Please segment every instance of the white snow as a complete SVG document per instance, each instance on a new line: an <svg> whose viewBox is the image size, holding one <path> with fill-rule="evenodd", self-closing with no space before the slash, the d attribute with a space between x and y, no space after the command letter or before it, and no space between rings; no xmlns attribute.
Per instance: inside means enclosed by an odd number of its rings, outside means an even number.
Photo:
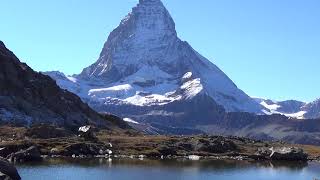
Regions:
<svg viewBox="0 0 320 180"><path fill-rule="evenodd" d="M308 112L304 111L300 111L295 113L290 114L286 114L284 113L282 114L288 117L299 119L304 119L304 115Z"/></svg>
<svg viewBox="0 0 320 180"><path fill-rule="evenodd" d="M187 80L191 78L192 76L192 72L187 72L187 73L183 75L182 79L185 80Z"/></svg>
<svg viewBox="0 0 320 180"><path fill-rule="evenodd" d="M272 111L275 111L282 106L279 105L277 104L268 104L264 101L263 100L260 104L268 109Z"/></svg>
<svg viewBox="0 0 320 180"><path fill-rule="evenodd" d="M129 118L123 118L123 121L130 123L136 124L140 124L139 123ZM111 145L111 147L112 147L112 146Z"/></svg>
<svg viewBox="0 0 320 180"><path fill-rule="evenodd" d="M269 100L269 105L266 101L266 100L260 98L256 98L255 97L256 101L260 102L261 105L265 107L265 108L269 110L270 111L264 110L265 114L271 115L272 114L279 114L292 118L300 119L304 119L304 115L308 112L306 111L300 111L292 113L288 113L282 112L278 109L282 107L278 104L278 102L277 101L273 101ZM271 102L273 103L270 103Z"/></svg>
<svg viewBox="0 0 320 180"><path fill-rule="evenodd" d="M186 93L186 98L189 99L197 95L198 94L203 90L203 86L202 86L200 78L198 78L193 80L192 80L184 83L181 87L181 89L185 91Z"/></svg>
<svg viewBox="0 0 320 180"><path fill-rule="evenodd" d="M91 126L83 126L81 127L80 127L78 131L81 132L88 132L90 130Z"/></svg>

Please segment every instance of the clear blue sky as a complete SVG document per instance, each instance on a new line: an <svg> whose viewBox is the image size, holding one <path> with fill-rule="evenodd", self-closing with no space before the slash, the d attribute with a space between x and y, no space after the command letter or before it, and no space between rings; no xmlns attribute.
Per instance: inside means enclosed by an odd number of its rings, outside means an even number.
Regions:
<svg viewBox="0 0 320 180"><path fill-rule="evenodd" d="M316 0L198 0L163 0L168 9L175 20L179 37L187 41L198 51L217 65L243 90L249 95L254 96L270 98L278 100L293 99L311 101L320 96L320 1ZM131 9L138 0L32 0L25 1L19 0L1 0L0 23L0 39L23 61L30 65L33 69L38 71L59 70L67 74L79 73L83 68L96 61L103 45L110 31L118 25L120 21Z"/></svg>

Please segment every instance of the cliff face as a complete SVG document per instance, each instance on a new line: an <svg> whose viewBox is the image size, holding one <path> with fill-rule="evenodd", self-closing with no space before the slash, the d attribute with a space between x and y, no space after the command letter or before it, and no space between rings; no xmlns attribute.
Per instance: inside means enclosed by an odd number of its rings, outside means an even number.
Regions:
<svg viewBox="0 0 320 180"><path fill-rule="evenodd" d="M5 46L1 41L0 46L0 119L2 123L11 123L24 125L28 125L38 123L46 123L55 124L60 126L73 127L89 124L94 124L98 126L112 127L114 125L90 108L87 104L83 103L79 97L74 94L59 88L55 81L48 76L33 71L30 67L25 64L20 62L18 58L10 51Z"/></svg>

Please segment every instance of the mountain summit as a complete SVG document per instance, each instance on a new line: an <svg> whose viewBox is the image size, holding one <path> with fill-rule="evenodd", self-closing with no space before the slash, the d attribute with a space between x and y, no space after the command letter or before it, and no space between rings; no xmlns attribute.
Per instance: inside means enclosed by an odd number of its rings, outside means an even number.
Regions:
<svg viewBox="0 0 320 180"><path fill-rule="evenodd" d="M159 66L165 68L164 64L173 63L168 61L160 62L165 59L164 55L169 49L174 47L177 40L177 35L174 22L169 13L160 0L143 0L135 7L132 10L121 22L119 26L110 34L108 39L104 46L98 61L89 67L84 69L81 75L88 78L99 77L103 77L108 82L115 82L123 78L133 74L146 64L150 65ZM162 54L156 53L160 50ZM166 59L170 61L174 59Z"/></svg>
<svg viewBox="0 0 320 180"><path fill-rule="evenodd" d="M304 103L294 102L284 102L278 105L273 105L273 102L266 102L262 99L253 99L238 88L227 75L211 62L196 51L186 42L179 39L175 29L175 24L170 15L160 0L140 0L138 5L124 18L116 29L111 32L101 52L99 59L80 74L73 76L67 76L59 72L48 72L47 74L56 79L59 86L77 94L93 108L101 112L110 112L121 116L134 127L147 133L160 134L189 134L202 133L245 136L271 140L279 139L294 142L304 142L308 138L310 144L317 144L319 137L317 120L302 120L297 121L281 115L264 115L258 116L252 113L259 114L277 112L293 113L298 110L302 112L299 107Z"/></svg>
<svg viewBox="0 0 320 180"><path fill-rule="evenodd" d="M110 34L101 52L98 60L90 66L84 69L79 75L67 76L58 72L48 72L47 74L54 78L60 86L78 95L94 109L103 112L109 112L123 116L125 119L139 123L157 123L163 126L192 126L202 124L210 124L223 117L225 111L230 112L248 112L262 114L265 108L238 88L227 75L211 62L196 51L186 42L178 38L173 19L168 11L160 0L140 0L138 5L134 7L131 11Z"/></svg>
<svg viewBox="0 0 320 180"><path fill-rule="evenodd" d="M135 106L141 106L162 105L171 103L175 101L180 101L189 100L196 96L201 94L207 96L222 106L228 111L243 111L248 112L261 113L262 106L248 96L242 91L216 66L198 53L186 42L179 39L175 29L175 23L166 8L160 0L140 0L138 5L123 19L118 27L111 32L103 48L99 58L95 63L83 70L81 74L73 77L64 77L59 73L47 73L58 80L59 85L81 96L84 100L88 102L95 108L101 111L109 111L104 106L129 104ZM208 111L211 107L202 107Z"/></svg>

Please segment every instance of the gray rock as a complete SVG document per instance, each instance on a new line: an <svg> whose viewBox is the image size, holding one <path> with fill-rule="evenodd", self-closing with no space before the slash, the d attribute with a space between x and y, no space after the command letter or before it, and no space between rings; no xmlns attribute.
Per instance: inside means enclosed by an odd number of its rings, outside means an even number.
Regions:
<svg viewBox="0 0 320 180"><path fill-rule="evenodd" d="M21 178L16 168L6 160L2 158L0 158L0 180L20 180Z"/></svg>
<svg viewBox="0 0 320 180"><path fill-rule="evenodd" d="M88 126L83 126L79 128L78 133L79 133L79 137L81 137L87 140L93 141L97 141L97 139L95 135L94 134L93 129L92 127L87 125Z"/></svg>
<svg viewBox="0 0 320 180"><path fill-rule="evenodd" d="M270 156L271 160L292 161L306 161L308 160L308 156L302 149L294 147L282 147L280 148L270 148L271 152Z"/></svg>
<svg viewBox="0 0 320 180"><path fill-rule="evenodd" d="M77 144L72 144L68 146L64 149L64 155L70 156L74 155L78 156L82 155L89 156L101 155L110 154L109 151L110 151L106 145L102 144L81 143L75 143Z"/></svg>
<svg viewBox="0 0 320 180"><path fill-rule="evenodd" d="M36 146L32 146L25 150L21 150L15 153L10 154L7 158L8 159L12 162L25 162L34 161L38 161L42 160L42 158L39 150Z"/></svg>

